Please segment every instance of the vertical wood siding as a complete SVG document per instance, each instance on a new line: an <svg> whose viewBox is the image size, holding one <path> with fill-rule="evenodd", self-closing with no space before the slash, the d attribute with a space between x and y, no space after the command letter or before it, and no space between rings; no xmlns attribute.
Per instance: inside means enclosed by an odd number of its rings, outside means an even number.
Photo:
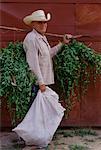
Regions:
<svg viewBox="0 0 101 150"><path fill-rule="evenodd" d="M28 14L29 14L35 10L39 9L43 9L47 12L51 12L52 16L52 20L49 22L48 31L48 32L55 33L63 34L66 33L70 33L75 35L78 34L89 35L92 37L88 38L84 38L80 39L87 44L91 43L91 47L95 49L96 51L101 52L101 4L100 0L54 0L34 0L36 1L28 0L1 0L0 5L1 5L0 10L0 25L10 26L11 27L25 28L29 28L23 23L22 18ZM68 119L63 119L63 120L61 124L63 126L101 126L101 84L98 79L98 81L95 86L93 82L93 80L91 83L89 87L87 95L82 98L81 102L76 104L73 108ZM21 41L24 39L25 33L12 31L8 31L0 30L0 47L4 47L6 46L8 42L17 40ZM2 121L2 125L3 127L8 126L10 126L9 118L7 122L6 123L7 117L8 119L7 113L3 111L6 111L4 102L3 104L2 102L2 113L1 112ZM57 43L57 38L49 37L48 37L50 44L53 45Z"/></svg>

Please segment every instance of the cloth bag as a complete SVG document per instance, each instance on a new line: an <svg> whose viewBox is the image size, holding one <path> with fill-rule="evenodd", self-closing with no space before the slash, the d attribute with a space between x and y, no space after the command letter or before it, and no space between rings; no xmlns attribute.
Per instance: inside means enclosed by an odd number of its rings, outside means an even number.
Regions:
<svg viewBox="0 0 101 150"><path fill-rule="evenodd" d="M64 114L65 108L64 109L58 101L59 97L56 92L55 92L51 89L48 87L46 87L46 91L41 93L40 88L37 95L35 99L25 117L21 123L11 131L14 131L21 137L25 140L26 145L35 145L39 147L44 147L48 145L51 141L55 132L61 121Z"/></svg>

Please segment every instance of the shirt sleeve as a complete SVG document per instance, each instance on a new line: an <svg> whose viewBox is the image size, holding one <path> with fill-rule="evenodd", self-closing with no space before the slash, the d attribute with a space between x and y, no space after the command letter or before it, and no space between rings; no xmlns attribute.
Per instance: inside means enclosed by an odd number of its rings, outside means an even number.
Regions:
<svg viewBox="0 0 101 150"><path fill-rule="evenodd" d="M50 49L50 51L51 57L55 56L59 50L61 50L62 45L61 41L60 43Z"/></svg>
<svg viewBox="0 0 101 150"><path fill-rule="evenodd" d="M30 39L28 40L23 42L23 45L26 52L26 58L31 71L36 75L37 79L39 85L44 84L43 78L41 72L39 64L38 53L38 49L36 45L34 40Z"/></svg>

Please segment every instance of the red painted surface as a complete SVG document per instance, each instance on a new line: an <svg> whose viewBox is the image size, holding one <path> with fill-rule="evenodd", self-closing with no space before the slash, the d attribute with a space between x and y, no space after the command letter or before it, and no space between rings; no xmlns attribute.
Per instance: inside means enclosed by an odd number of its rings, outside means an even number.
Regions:
<svg viewBox="0 0 101 150"><path fill-rule="evenodd" d="M100 128L101 124L101 109L100 111L101 105L101 82L99 82L99 78L95 84L93 80L92 80L89 86L88 87L88 91L86 95L81 98L80 102L77 102L76 105L75 105L70 113L69 117L68 118L63 120L61 124L63 126L67 126L65 125L72 126L99 126Z"/></svg>
<svg viewBox="0 0 101 150"><path fill-rule="evenodd" d="M101 52L101 10L101 2L98 0L85 0L60 0L58 3L58 0L37 0L33 2L32 0L14 0L16 1L10 0L2 0L0 3L1 7L0 8L1 20L0 25L3 25L12 27L16 27L26 29L24 28L29 28L23 23L22 18L28 14L29 14L35 10L39 9L43 9L47 12L51 12L52 14L52 20L49 22L48 27L48 32L62 34L67 33L71 33L75 35L77 34L90 35L90 37L80 39L80 41L84 41L87 45L91 44L91 47L95 49L96 51ZM99 79L97 83L96 84L96 88L92 80L91 84L89 86L88 92L86 96L84 96L81 100L81 102L76 103L67 119L64 118L62 122L61 123L62 126L101 126L101 84ZM5 47L9 41L23 41L24 37L26 33L5 30L5 31L0 29L0 47ZM10 119L9 114L7 110L6 104L2 99L2 106L1 121L2 127L6 127L11 125L10 123ZM48 39L51 45L53 45L57 43L58 39L53 37L48 37Z"/></svg>
<svg viewBox="0 0 101 150"><path fill-rule="evenodd" d="M92 0L94 1L90 0L82 0L84 1L80 0L34 0L35 1L33 2L33 0L15 0L16 1L12 0L2 0L0 1L4 3L5 2L9 2L18 3L16 2L23 3L31 3L29 2L34 3L57 3L57 4L60 3L66 3L64 4L73 3L81 3L79 4L86 3L92 3L90 4L95 3L101 3L101 1L99 0Z"/></svg>
<svg viewBox="0 0 101 150"><path fill-rule="evenodd" d="M0 125L2 127L10 127L11 126L11 122L9 110L7 106L6 99L4 98L2 98L1 105L1 110L2 110L0 114L1 114L1 118L0 122L1 120Z"/></svg>

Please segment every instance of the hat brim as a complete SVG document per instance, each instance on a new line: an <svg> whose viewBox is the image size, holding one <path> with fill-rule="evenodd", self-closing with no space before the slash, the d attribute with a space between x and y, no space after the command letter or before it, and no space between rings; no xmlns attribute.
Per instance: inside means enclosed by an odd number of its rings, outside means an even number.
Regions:
<svg viewBox="0 0 101 150"><path fill-rule="evenodd" d="M48 22L51 18L51 14L49 12L47 15L47 19L37 18L35 18L35 17L31 15L24 17L23 21L26 25L30 25L33 21L39 21Z"/></svg>

